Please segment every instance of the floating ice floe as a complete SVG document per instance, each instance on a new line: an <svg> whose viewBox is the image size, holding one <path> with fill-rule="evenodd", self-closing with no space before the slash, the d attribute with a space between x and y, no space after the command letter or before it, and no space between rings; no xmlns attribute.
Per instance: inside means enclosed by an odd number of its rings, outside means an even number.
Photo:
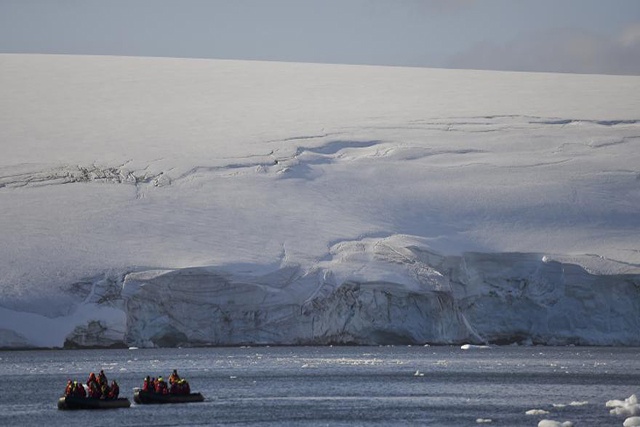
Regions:
<svg viewBox="0 0 640 427"><path fill-rule="evenodd" d="M551 420L543 419L545 420L541 420L538 424L538 427L573 427L574 424L570 421L558 422L560 421Z"/></svg>
<svg viewBox="0 0 640 427"><path fill-rule="evenodd" d="M527 415L544 415L549 414L549 411L548 411L541 409L530 409L532 410L528 410L524 413Z"/></svg>
<svg viewBox="0 0 640 427"><path fill-rule="evenodd" d="M477 418L476 421L476 423L480 424L487 423L491 423L492 421L492 419L484 418Z"/></svg>
<svg viewBox="0 0 640 427"><path fill-rule="evenodd" d="M630 417L634 417L640 415L640 405L637 398L636 394L632 394L630 397L623 400L610 400L606 402L606 407L611 408L610 414L615 415Z"/></svg>
<svg viewBox="0 0 640 427"><path fill-rule="evenodd" d="M487 349L491 348L490 346L486 345L479 345L465 344L461 346L462 351L463 350L480 349Z"/></svg>
<svg viewBox="0 0 640 427"><path fill-rule="evenodd" d="M636 416L632 417L630 417L625 420L623 424L623 427L636 427L640 426L640 417Z"/></svg>
<svg viewBox="0 0 640 427"><path fill-rule="evenodd" d="M573 401L569 404L572 406L584 406L588 404L590 402L586 401Z"/></svg>

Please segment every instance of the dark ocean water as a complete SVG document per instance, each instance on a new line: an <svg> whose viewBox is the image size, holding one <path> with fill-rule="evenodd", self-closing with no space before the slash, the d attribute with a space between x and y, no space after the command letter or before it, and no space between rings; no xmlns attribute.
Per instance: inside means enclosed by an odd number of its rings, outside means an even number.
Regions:
<svg viewBox="0 0 640 427"><path fill-rule="evenodd" d="M198 425L325 425L536 426L541 419L574 422L575 426L621 426L624 419L610 415L604 403L611 399L623 399L640 392L640 348L514 347L462 350L458 347L396 347L255 347L233 348L0 352L0 426L38 425L129 426ZM101 370L120 383L121 394L132 401L132 408L100 411L59 411L56 401L62 394L68 378L86 381L89 372ZM141 386L144 376L168 375L174 368L190 381L192 390L205 394L206 402L175 405L134 405L132 388ZM530 408L550 411L548 415L525 415ZM478 424L477 419L492 420L486 424Z"/></svg>

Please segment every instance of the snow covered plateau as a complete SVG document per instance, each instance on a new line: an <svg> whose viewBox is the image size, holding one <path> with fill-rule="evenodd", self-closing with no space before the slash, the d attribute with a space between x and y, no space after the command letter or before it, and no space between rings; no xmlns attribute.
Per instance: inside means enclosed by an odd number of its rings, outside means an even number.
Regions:
<svg viewBox="0 0 640 427"><path fill-rule="evenodd" d="M476 344L499 343L639 346L640 336L640 77L475 71L210 60L0 54L0 348L280 344Z"/></svg>

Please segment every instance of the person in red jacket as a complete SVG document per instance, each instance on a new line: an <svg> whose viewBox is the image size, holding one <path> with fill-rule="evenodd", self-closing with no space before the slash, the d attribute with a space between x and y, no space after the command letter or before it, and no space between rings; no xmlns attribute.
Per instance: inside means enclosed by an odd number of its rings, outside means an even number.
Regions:
<svg viewBox="0 0 640 427"><path fill-rule="evenodd" d="M143 382L142 391L148 392L152 392L154 391L154 387L150 377L148 375L144 380Z"/></svg>
<svg viewBox="0 0 640 427"><path fill-rule="evenodd" d="M64 395L67 396L71 396L73 393L73 382L69 379L66 386Z"/></svg>
<svg viewBox="0 0 640 427"><path fill-rule="evenodd" d="M94 398L100 398L101 396L101 389L98 383L94 373L91 373L87 382L87 384L89 392L89 397Z"/></svg>
<svg viewBox="0 0 640 427"><path fill-rule="evenodd" d="M108 398L111 399L117 399L119 395L119 387L116 381L114 380L113 380L110 388Z"/></svg>
<svg viewBox="0 0 640 427"><path fill-rule="evenodd" d="M155 392L159 394L168 394L168 388L166 383L163 379L162 377L158 377L156 385Z"/></svg>

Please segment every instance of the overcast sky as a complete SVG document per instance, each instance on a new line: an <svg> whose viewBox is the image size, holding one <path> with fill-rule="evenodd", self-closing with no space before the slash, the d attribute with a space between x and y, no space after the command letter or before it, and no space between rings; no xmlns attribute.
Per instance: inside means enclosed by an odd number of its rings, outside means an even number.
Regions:
<svg viewBox="0 0 640 427"><path fill-rule="evenodd" d="M640 0L230 0L0 0L0 53L57 53L274 60L283 61L540 71L549 71L640 75Z"/></svg>

